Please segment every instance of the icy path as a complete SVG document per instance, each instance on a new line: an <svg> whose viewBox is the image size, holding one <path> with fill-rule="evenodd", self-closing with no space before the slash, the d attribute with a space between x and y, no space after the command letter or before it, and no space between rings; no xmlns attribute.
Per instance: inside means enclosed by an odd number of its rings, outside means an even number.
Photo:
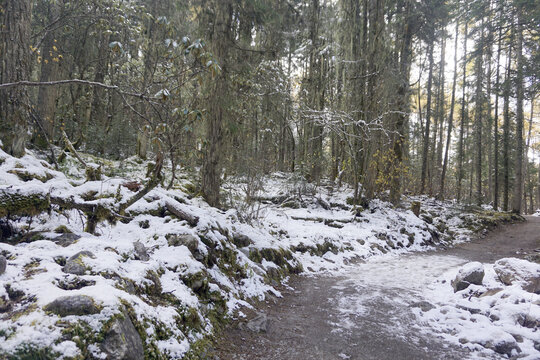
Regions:
<svg viewBox="0 0 540 360"><path fill-rule="evenodd" d="M470 353L465 349L446 344L443 340L421 334L411 306L422 300L422 289L446 271L470 261L492 262L503 257L513 256L517 257L540 247L540 218L529 217L527 223L512 225L497 230L484 239L477 240L448 250L375 259L358 265L338 276L300 277L292 279L291 288L284 290L282 299L274 299L262 304L258 310L268 315L268 332L259 334L235 328L228 329L218 348L216 359L284 359L297 360L318 359L322 360L345 359L465 359L482 357L477 353Z"/></svg>

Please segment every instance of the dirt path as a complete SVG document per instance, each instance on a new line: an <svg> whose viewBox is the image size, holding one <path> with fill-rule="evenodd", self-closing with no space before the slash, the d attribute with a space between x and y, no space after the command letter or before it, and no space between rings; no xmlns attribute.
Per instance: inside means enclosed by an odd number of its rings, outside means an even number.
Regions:
<svg viewBox="0 0 540 360"><path fill-rule="evenodd" d="M422 335L418 330L415 318L411 310L411 304L420 300L420 290L447 270L470 261L493 262L500 258L512 256L522 257L540 247L540 218L529 216L526 223L509 225L497 229L484 238L460 245L451 249L379 259L362 263L339 276L295 277L290 280L291 287L282 291L283 298L268 299L258 310L266 314L268 319L266 333L254 333L234 325L226 329L224 337L218 342L214 358L222 360L281 359L285 360L392 359L463 359L471 356L466 350L446 344L439 339Z"/></svg>

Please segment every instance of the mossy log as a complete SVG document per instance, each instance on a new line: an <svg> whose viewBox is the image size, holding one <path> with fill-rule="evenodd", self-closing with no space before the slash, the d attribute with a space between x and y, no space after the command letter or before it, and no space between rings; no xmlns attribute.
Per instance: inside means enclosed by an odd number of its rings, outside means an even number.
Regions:
<svg viewBox="0 0 540 360"><path fill-rule="evenodd" d="M19 191L14 191L2 190L0 193L0 218L10 216L33 216L48 210L50 207L50 199L46 194L38 193L30 193L24 194Z"/></svg>

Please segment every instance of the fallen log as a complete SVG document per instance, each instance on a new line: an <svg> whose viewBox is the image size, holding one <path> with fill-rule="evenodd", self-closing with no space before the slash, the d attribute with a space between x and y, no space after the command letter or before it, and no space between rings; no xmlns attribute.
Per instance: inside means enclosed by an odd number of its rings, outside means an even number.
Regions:
<svg viewBox="0 0 540 360"><path fill-rule="evenodd" d="M199 217L193 215L185 211L179 206L180 204L176 205L169 201L167 201L166 204L166 209L171 213L180 219L183 220L187 221L190 226L194 227L198 224L199 218Z"/></svg>
<svg viewBox="0 0 540 360"><path fill-rule="evenodd" d="M46 211L50 208L50 198L45 194L37 192L31 193L24 193L18 190L13 190L8 188L0 190L0 218L11 216L33 216Z"/></svg>

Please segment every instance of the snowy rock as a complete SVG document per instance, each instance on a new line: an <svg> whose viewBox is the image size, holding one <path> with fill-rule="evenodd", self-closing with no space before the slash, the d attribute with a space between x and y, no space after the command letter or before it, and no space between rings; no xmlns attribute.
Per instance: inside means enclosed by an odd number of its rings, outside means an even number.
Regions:
<svg viewBox="0 0 540 360"><path fill-rule="evenodd" d="M504 289L501 288L493 288L495 289L490 289L480 295L479 298L487 297L488 296L492 296L498 293Z"/></svg>
<svg viewBox="0 0 540 360"><path fill-rule="evenodd" d="M134 245L135 256L137 260L146 261L148 261L150 258L147 251L146 247L140 241L136 241L133 245Z"/></svg>
<svg viewBox="0 0 540 360"><path fill-rule="evenodd" d="M521 350L517 343L513 338L512 341L508 340L501 340L494 343L489 342L483 346L490 349L500 354L503 354L509 356L509 357L513 355L513 353L521 353Z"/></svg>
<svg viewBox="0 0 540 360"><path fill-rule="evenodd" d="M85 257L95 258L95 256L92 252L88 251L82 251L77 253L68 259L67 260L65 265L62 270L63 272L77 275L84 275L86 271L86 267L82 259Z"/></svg>
<svg viewBox="0 0 540 360"><path fill-rule="evenodd" d="M253 243L251 239L247 236L243 234L235 234L233 238L233 243L239 248L247 247Z"/></svg>
<svg viewBox="0 0 540 360"><path fill-rule="evenodd" d="M64 247L66 247L75 243L82 237L78 235L73 233L64 233L51 240L54 242L58 245Z"/></svg>
<svg viewBox="0 0 540 360"><path fill-rule="evenodd" d="M540 319L537 319L530 314L520 314L517 319L517 321L521 326L533 329L538 328L540 328Z"/></svg>
<svg viewBox="0 0 540 360"><path fill-rule="evenodd" d="M4 256L0 255L0 275L1 275L5 272L7 265L7 260Z"/></svg>
<svg viewBox="0 0 540 360"><path fill-rule="evenodd" d="M198 249L199 240L197 237L190 234L168 234L167 238L169 246L180 246L184 245L194 254Z"/></svg>
<svg viewBox="0 0 540 360"><path fill-rule="evenodd" d="M494 265L494 270L501 282L506 285L511 285L517 282L521 282L525 290L538 294L540 291L540 265L525 260L514 258L505 258L497 261Z"/></svg>
<svg viewBox="0 0 540 360"><path fill-rule="evenodd" d="M482 285L482 281L484 277L484 269L481 263L477 262L472 262L463 266L459 271L456 277L452 282L452 285L454 289L454 292L460 291L466 288L472 284L478 285Z"/></svg>
<svg viewBox="0 0 540 360"><path fill-rule="evenodd" d="M140 360L144 359L144 351L141 339L135 327L129 318L130 317L124 315L122 318L115 319L105 336L104 340L100 347L103 352L107 355L107 359L130 360Z"/></svg>
<svg viewBox="0 0 540 360"><path fill-rule="evenodd" d="M60 297L45 306L43 310L48 311L63 317L71 315L87 315L99 313L99 310L94 301L91 297L84 295L78 295L74 296L68 296Z"/></svg>
<svg viewBox="0 0 540 360"><path fill-rule="evenodd" d="M431 310L435 308L436 307L432 304L426 301L420 301L411 304L410 307L415 308L419 308L424 312L430 311Z"/></svg>
<svg viewBox="0 0 540 360"><path fill-rule="evenodd" d="M267 314L261 313L256 316L256 317L249 321L248 321L246 325L247 329L253 332L258 333L263 332L267 332L268 324Z"/></svg>

